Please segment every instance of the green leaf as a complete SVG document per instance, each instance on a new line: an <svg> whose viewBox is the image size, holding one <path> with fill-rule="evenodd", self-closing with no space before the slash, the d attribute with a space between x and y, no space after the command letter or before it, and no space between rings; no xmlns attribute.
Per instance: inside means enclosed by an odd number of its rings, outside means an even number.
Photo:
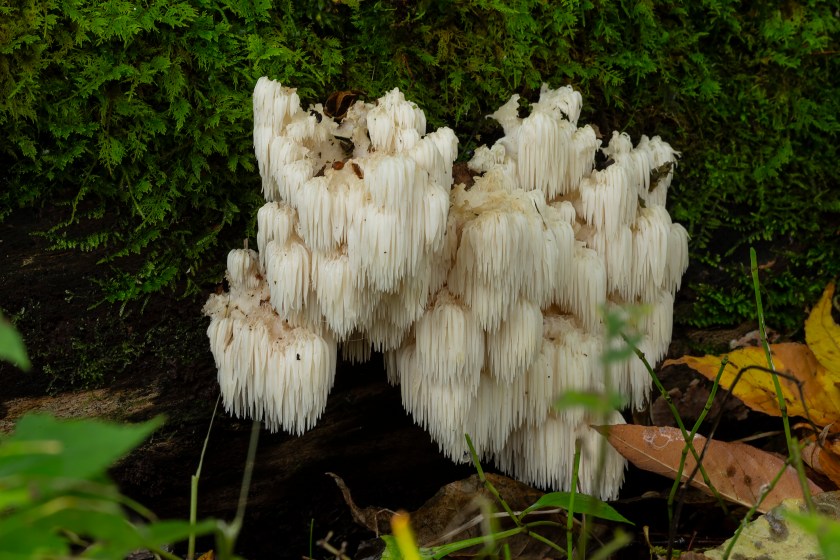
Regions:
<svg viewBox="0 0 840 560"><path fill-rule="evenodd" d="M628 398L619 393L613 392L607 395L601 392L587 391L569 391L561 394L559 398L555 401L555 409L561 410L578 407L582 407L591 413L610 414L616 410L624 408L628 402Z"/></svg>
<svg viewBox="0 0 840 560"><path fill-rule="evenodd" d="M799 525L807 531L816 535L820 549L825 558L840 558L840 523L835 519L816 513L800 513L786 509L784 516Z"/></svg>
<svg viewBox="0 0 840 560"><path fill-rule="evenodd" d="M380 538L385 544L385 548L382 553L381 560L401 560L401 555L395 537L392 535L381 535Z"/></svg>
<svg viewBox="0 0 840 560"><path fill-rule="evenodd" d="M382 553L381 560L402 560L403 556L401 554L395 538L393 535L381 535L380 538L385 542L386 548ZM431 549L419 548L418 550L420 558L423 560L430 560L439 557L435 555L435 549Z"/></svg>
<svg viewBox="0 0 840 560"><path fill-rule="evenodd" d="M606 503L592 496L584 494L576 493L574 500L574 512L584 514L611 521L615 521L635 525ZM528 513L543 508L561 508L568 511L571 497L571 492L553 492L544 495L533 504L526 509L524 513Z"/></svg>
<svg viewBox="0 0 840 560"><path fill-rule="evenodd" d="M69 496L63 496L3 519L0 523L0 557L4 558L18 556L25 557L26 551L31 551L29 558L41 556L32 553L44 551L43 543L48 543L50 552L54 554L66 554L66 545L59 536L68 532L93 542L81 556L85 558L96 558L104 560L122 558L138 548L159 549L164 545L172 545L187 539L192 532L198 536L209 534L215 530L217 524L211 520L202 521L193 526L187 521L164 521L146 525L135 525L127 520L119 506L108 500L80 499Z"/></svg>
<svg viewBox="0 0 840 560"><path fill-rule="evenodd" d="M62 453L35 453L28 455L14 455L0 456L0 477L24 474L28 476L45 476L84 479L92 479L103 475L113 462L141 443L163 422L161 418L134 425L119 425L91 419L61 421L47 414L36 413L24 416L18 423L14 434L3 444L12 444L20 442L57 442L61 447Z"/></svg>
<svg viewBox="0 0 840 560"><path fill-rule="evenodd" d="M31 498L29 490L25 488L13 488L9 489L5 488L0 493L0 511L4 511L27 504L31 501Z"/></svg>
<svg viewBox="0 0 840 560"><path fill-rule="evenodd" d="M0 448L0 457L6 457L37 454L60 454L63 450L63 446L61 442L55 440L21 441L6 440Z"/></svg>
<svg viewBox="0 0 840 560"><path fill-rule="evenodd" d="M15 531L0 535L0 556L5 560L30 560L34 558L67 557L69 553L69 545L66 540L57 535L50 533L44 533L40 528L36 529L21 522ZM3 519L3 527L10 526L9 520Z"/></svg>
<svg viewBox="0 0 840 560"><path fill-rule="evenodd" d="M26 372L31 368L31 363L26 352L25 346L22 338L13 325L9 322L0 313L0 359L10 362Z"/></svg>
<svg viewBox="0 0 840 560"><path fill-rule="evenodd" d="M216 528L216 522L209 520L198 522L193 528L188 521L172 520L174 521L163 521L147 525L128 525L128 531L119 534L119 538L115 538L113 533L105 532L87 533L95 537L98 543L85 552L84 557L106 560L114 558L123 558L133 551L139 549L159 549L165 545L173 545L187 539L193 530L196 537L212 533Z"/></svg>
<svg viewBox="0 0 840 560"><path fill-rule="evenodd" d="M19 420L14 434L0 445L0 527L0 558L16 559L70 557L69 534L89 543L79 557L103 559L122 558L134 550L145 548L153 550L186 540L190 535L207 535L217 528L216 521L208 520L193 525L187 521L166 521L136 525L127 519L124 506L126 499L121 497L114 484L105 479L106 470L118 458L141 443L161 422L160 418L137 425L120 425L93 420L60 421L46 414L30 414Z"/></svg>
<svg viewBox="0 0 840 560"><path fill-rule="evenodd" d="M102 506L113 505L105 503L97 504L93 501L86 503L82 501L74 502L65 498L61 498L71 506L41 520L36 525L47 531L69 531L74 534L94 540L98 543L86 551L85 556L92 557L104 557L94 551L100 548L108 548L123 549L126 553L136 549L140 541L136 528L126 519L122 516L119 509L107 507L98 508L97 505ZM115 559L120 556L110 556Z"/></svg>

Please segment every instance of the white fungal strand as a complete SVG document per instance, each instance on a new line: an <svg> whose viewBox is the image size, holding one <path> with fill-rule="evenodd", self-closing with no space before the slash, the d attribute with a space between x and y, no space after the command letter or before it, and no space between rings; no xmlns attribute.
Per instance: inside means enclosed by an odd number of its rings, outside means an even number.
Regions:
<svg viewBox="0 0 840 560"><path fill-rule="evenodd" d="M602 171L596 171L581 181L577 208L578 214L588 225L610 237L614 236L619 228L632 223L636 217L638 205L638 198L634 190L629 185L625 169L619 165L613 165Z"/></svg>
<svg viewBox="0 0 840 560"><path fill-rule="evenodd" d="M600 336L591 334L580 327L572 316L562 315L553 310L548 310L544 317L541 349L539 354L525 374L524 383L527 403L525 417L529 422L538 424L553 410L556 399L563 393L569 391L595 392L602 391L605 385L601 360L603 344ZM563 418L572 413L571 418L576 418L579 411L575 409L566 409L556 413Z"/></svg>
<svg viewBox="0 0 840 560"><path fill-rule="evenodd" d="M336 358L336 344L331 338L301 327L295 327L280 318L267 303L267 288L264 281L255 289L244 289L232 286L231 294L212 295L204 310L212 319L207 333L217 368L225 409L237 416L262 420L272 432L281 428L299 434L312 427L326 406L326 399L334 381Z"/></svg>
<svg viewBox="0 0 840 560"><path fill-rule="evenodd" d="M316 291L317 303L320 313L332 331L338 336L339 340L345 340L358 328L370 322L376 297L363 287L358 287L355 271L350 265L347 255L339 252L325 253L316 252L313 256L312 271L312 283Z"/></svg>
<svg viewBox="0 0 840 560"><path fill-rule="evenodd" d="M259 285L260 277L259 257L255 251L248 249L236 249L229 252L227 259L227 265L228 277L232 286L243 289L254 289Z"/></svg>
<svg viewBox="0 0 840 560"><path fill-rule="evenodd" d="M669 229L668 236L667 265L664 282L664 287L674 293L680 288L683 275L688 267L688 241L689 237L685 228L680 224L676 223L672 223Z"/></svg>
<svg viewBox="0 0 840 560"><path fill-rule="evenodd" d="M503 450L495 455L500 468L516 477L530 482L541 488L570 488L574 461L570 460L575 454L575 441L581 440L581 455L578 479L580 492L605 500L615 499L624 476L626 461L613 447L603 444L602 437L583 420L573 423L550 414L545 421L538 425L527 424L511 433ZM605 423L624 424L622 416L617 411Z"/></svg>
<svg viewBox="0 0 840 560"><path fill-rule="evenodd" d="M271 303L280 316L286 318L299 311L306 305L309 292L310 280L310 254L306 246L297 241L291 240L284 245L271 241L266 248L266 274L271 296Z"/></svg>
<svg viewBox="0 0 840 560"><path fill-rule="evenodd" d="M294 234L297 221L297 214L294 209L286 203L276 202L267 202L257 213L257 241L260 264L265 268L265 250L269 242L273 241L282 246Z"/></svg>
<svg viewBox="0 0 840 560"><path fill-rule="evenodd" d="M415 325L415 338L416 366L428 376L432 382L441 383L447 382L461 384L474 391L477 387L484 362L485 349L483 332L471 310L444 289L437 294L432 304Z"/></svg>
<svg viewBox="0 0 840 560"><path fill-rule="evenodd" d="M538 354L543 342L543 317L542 313L537 305L526 300L521 300L512 306L511 311L495 330L489 331L486 336L487 360L487 368L495 379L504 383L510 383L515 379L521 376L531 366Z"/></svg>

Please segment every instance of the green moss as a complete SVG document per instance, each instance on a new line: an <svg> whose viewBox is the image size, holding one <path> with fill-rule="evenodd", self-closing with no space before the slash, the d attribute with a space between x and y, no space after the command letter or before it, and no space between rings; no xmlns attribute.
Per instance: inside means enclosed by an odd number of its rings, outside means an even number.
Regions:
<svg viewBox="0 0 840 560"><path fill-rule="evenodd" d="M752 310L738 294L751 293L743 255L748 246L759 243L778 264L763 271L770 323L792 329L829 277L839 275L840 193L837 166L840 23L834 2L819 0L747 3L732 0L620 2L616 1L473 0L256 2L245 7L217 0L81 2L32 1L0 7L0 151L9 171L0 178L0 214L21 205L58 204L66 211L46 232L55 245L89 249L107 246L114 273L105 293L113 300L138 298L177 284L195 290L221 275L222 254L245 232L252 233L254 210L261 202L251 146L251 89L261 74L298 87L304 102L317 102L338 89L360 89L371 99L397 86L426 111L430 124L456 126L463 158L498 133L486 116L515 92L532 101L541 83L571 84L585 94L584 122L596 123L604 133L619 129L632 135L659 134L683 153L670 199L671 214L690 229L693 262L717 268L717 283L691 286L699 299L687 321L695 325L730 324L752 316Z"/></svg>

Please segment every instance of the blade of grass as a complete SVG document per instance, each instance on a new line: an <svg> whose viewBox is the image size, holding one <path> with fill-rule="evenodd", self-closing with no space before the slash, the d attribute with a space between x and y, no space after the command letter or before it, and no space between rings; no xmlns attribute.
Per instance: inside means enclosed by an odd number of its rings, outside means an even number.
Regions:
<svg viewBox="0 0 840 560"><path fill-rule="evenodd" d="M203 445L198 466L195 473L191 478L190 511L190 515L189 519L192 527L195 527L197 520L197 504L198 486L204 459L206 452L213 424L221 397L221 393L217 398L213 411L208 429ZM189 534L188 545L187 560L193 560L195 553L195 533L194 531Z"/></svg>
<svg viewBox="0 0 840 560"><path fill-rule="evenodd" d="M794 461L793 465L797 472L799 481L802 488L804 500L809 512L815 511L807 480L802 462L799 458L799 443L792 434L785 400L774 364L771 350L767 338L759 280L756 250L751 246L750 255L751 272L755 295L760 338L769 367L773 371L772 376L781 414L789 455Z"/></svg>
<svg viewBox="0 0 840 560"><path fill-rule="evenodd" d="M580 438L575 440L575 449L572 478L569 496L569 505L567 513L566 533L567 543L567 558L573 558L573 541L573 527L575 499L577 490L581 452Z"/></svg>
<svg viewBox="0 0 840 560"><path fill-rule="evenodd" d="M499 493L492 483L487 479L478 459L474 446L469 435L465 434L466 441L469 449L471 458L481 481L487 489L502 506L510 517L516 524L520 528L523 524L519 516L515 515L513 511Z"/></svg>
<svg viewBox="0 0 840 560"><path fill-rule="evenodd" d="M261 425L260 421L253 421L252 426L246 460L235 519L230 524L220 524L220 532L221 540L217 539L217 544L220 553L218 557L224 560L233 557L233 550L238 536L242 527L255 463L255 459Z"/></svg>
<svg viewBox="0 0 840 560"><path fill-rule="evenodd" d="M714 381L712 388L702 411L691 430L689 437L682 451L679 466L667 502L667 509L669 517L669 531L668 546L666 552L666 559L671 557L673 543L676 537L676 530L679 522L682 500L678 503L676 510L673 509L673 505L676 494L681 484L682 475L689 450L692 445L693 440L699 428L711 409L718 388L720 384L720 380L728 362L728 357L724 357L721 362L721 365ZM697 467L688 479L685 486L695 477Z"/></svg>
<svg viewBox="0 0 840 560"><path fill-rule="evenodd" d="M397 544L402 560L420 560L421 556L410 525L410 518L408 513L404 512L397 512L391 518L391 522L392 532Z"/></svg>
<svg viewBox="0 0 840 560"><path fill-rule="evenodd" d="M614 534L613 538L602 546L591 555L587 560L607 560L608 558L612 558L615 553L627 546L633 541L632 535L619 529Z"/></svg>
<svg viewBox="0 0 840 560"><path fill-rule="evenodd" d="M309 543L309 558L314 558L313 554L314 550L314 517L310 520Z"/></svg>
<svg viewBox="0 0 840 560"><path fill-rule="evenodd" d="M485 536L474 537L439 546L434 548L432 554L432 558L439 559L445 558L458 551L478 545L482 545L485 541ZM499 540L505 539L521 533L526 530L522 527L517 527L495 534L495 538Z"/></svg>
<svg viewBox="0 0 840 560"><path fill-rule="evenodd" d="M254 421L252 425L246 464L241 487L236 516L233 523L236 529L237 536L243 524L246 508L248 495L252 478L255 463L255 459L261 425L260 421Z"/></svg>
<svg viewBox="0 0 840 560"><path fill-rule="evenodd" d="M516 525L514 529L497 533L490 535L494 541L500 541L516 534L523 533L534 539L543 543L562 554L567 554L560 546L532 530L534 527L547 526L557 527L556 523L545 521L537 521L523 524L522 517L527 514L528 510L515 514L507 502L503 499L493 484L487 479L478 459L474 446L469 435L465 433L465 438L468 446L471 458L479 476L480 480L503 508ZM463 545L468 542L472 545L487 543L488 535L475 538L453 543L434 550L446 550L447 554L468 547ZM434 558L441 558L445 556L440 556L436 553ZM445 548L459 546L455 549ZM574 519L571 515L567 519Z"/></svg>

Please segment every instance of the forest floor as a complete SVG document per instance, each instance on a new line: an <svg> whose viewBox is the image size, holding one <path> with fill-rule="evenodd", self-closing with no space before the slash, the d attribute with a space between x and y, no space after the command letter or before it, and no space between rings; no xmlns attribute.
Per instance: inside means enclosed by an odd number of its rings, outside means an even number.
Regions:
<svg viewBox="0 0 840 560"><path fill-rule="evenodd" d="M45 239L33 235L45 218L38 210L18 211L0 225L0 251L5 263L0 269L0 308L22 331L35 369L25 374L8 365L0 365L0 431L9 431L23 414L34 410L49 411L60 417L101 417L130 423L165 414L167 423L148 442L117 465L111 473L124 492L154 510L161 518L188 517L190 476L195 472L218 392L215 369L205 332L208 321L200 314L205 297L187 298L163 294L152 297L143 309L130 305L124 309L98 301L96 262L103 254L49 250ZM374 532L357 524L331 472L343 479L357 505L392 510L416 510L442 487L475 474L472 466L455 465L443 457L424 430L416 426L401 406L399 389L387 385L380 358L362 366L340 365L328 406L316 427L300 437L262 432L244 527L237 549L246 559L299 558L310 553L311 542L332 535L330 542L338 548L344 541L350 558L367 557L357 546L376 537ZM215 420L199 487L199 516L231 520L235 513L251 424L222 413ZM636 523L634 546L617 556L623 558L651 558L641 531L648 525L651 542L664 546L669 531L664 497L672 482L630 467L617 509ZM737 519L725 520L710 502L691 493L676 532L678 549L712 546L732 535ZM669 356L678 357L697 347L722 347L755 327L747 324L724 330L700 331L677 326ZM670 368L662 374L667 387L676 393L687 422L701 409L709 386L684 368ZM716 437L726 440L778 429L776 423L735 404L727 409ZM648 411L637 415L643 421L668 422L659 402ZM332 556L316 546L312 553L319 559ZM690 304L683 295L676 307ZM199 549L213 546L205 541Z"/></svg>

